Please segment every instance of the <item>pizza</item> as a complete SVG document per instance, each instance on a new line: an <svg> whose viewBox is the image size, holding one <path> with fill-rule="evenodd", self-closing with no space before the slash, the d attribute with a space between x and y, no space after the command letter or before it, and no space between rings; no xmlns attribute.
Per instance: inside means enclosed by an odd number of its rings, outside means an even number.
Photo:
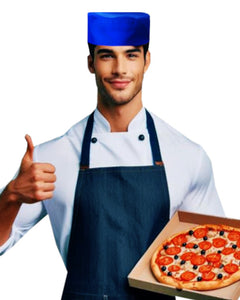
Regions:
<svg viewBox="0 0 240 300"><path fill-rule="evenodd" d="M189 230L175 234L163 242L155 251L151 259L151 268L154 275L158 281L175 287L179 289L204 290L211 290L227 286L239 280L240 278L240 229L224 225L200 225Z"/></svg>

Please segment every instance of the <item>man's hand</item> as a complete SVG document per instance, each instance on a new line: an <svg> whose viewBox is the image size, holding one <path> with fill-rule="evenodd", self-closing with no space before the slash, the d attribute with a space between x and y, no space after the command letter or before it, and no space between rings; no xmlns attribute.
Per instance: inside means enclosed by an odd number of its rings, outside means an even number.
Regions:
<svg viewBox="0 0 240 300"><path fill-rule="evenodd" d="M16 201L22 203L33 203L44 200L52 198L55 187L54 182L56 181L55 168L52 164L46 163L37 163L33 161L33 157L34 147L31 137L26 134L25 138L27 142L27 149L22 159L18 176L9 184L9 191L12 195L11 200Z"/></svg>
<svg viewBox="0 0 240 300"><path fill-rule="evenodd" d="M20 166L20 170L18 176L8 184L0 196L0 245L3 245L9 237L11 233L13 223L23 202L30 204L52 198L54 189L55 188L54 183L56 181L55 168L52 164L44 163L34 163L33 158L34 146L30 136L26 135L27 147L26 153L24 155Z"/></svg>

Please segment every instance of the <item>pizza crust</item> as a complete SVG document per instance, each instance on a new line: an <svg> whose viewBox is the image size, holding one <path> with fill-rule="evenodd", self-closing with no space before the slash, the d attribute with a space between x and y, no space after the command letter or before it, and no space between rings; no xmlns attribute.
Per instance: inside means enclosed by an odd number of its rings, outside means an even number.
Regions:
<svg viewBox="0 0 240 300"><path fill-rule="evenodd" d="M228 278L224 280L203 281L199 282L196 281L190 282L183 281L174 279L173 277L159 275L158 277L157 275L158 271L156 271L155 275L159 282L169 285L173 286L178 289L186 289L204 291L222 288L232 284L236 282L240 279L240 271L237 272ZM154 267L153 265L153 273L154 271L155 265Z"/></svg>
<svg viewBox="0 0 240 300"><path fill-rule="evenodd" d="M178 289L186 289L203 291L216 289L228 286L228 285L232 284L240 279L240 269L236 272L228 276L223 279L216 279L209 281L197 281L196 279L192 281L185 281L177 279L172 276L168 276L161 271L156 261L159 252L164 251L164 245L170 244L173 239L178 236L183 234L187 234L190 230L186 230L177 233L165 240L154 252L150 263L151 269L154 275L159 282L176 287ZM206 228L206 226L209 230L218 231L222 231L226 232L235 231L240 233L240 228L235 228L230 226L224 225L220 225L206 224L197 226L192 229L194 231L200 228ZM240 260L239 263L240 266Z"/></svg>

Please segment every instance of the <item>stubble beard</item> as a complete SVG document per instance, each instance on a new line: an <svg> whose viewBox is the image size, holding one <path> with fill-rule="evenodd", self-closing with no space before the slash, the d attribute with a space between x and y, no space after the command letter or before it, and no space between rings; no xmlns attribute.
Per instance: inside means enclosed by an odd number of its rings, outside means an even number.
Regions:
<svg viewBox="0 0 240 300"><path fill-rule="evenodd" d="M124 92L126 91L122 90L117 91L115 92L119 94L116 96L115 96L108 92L108 91L104 86L104 85L97 82L98 92L98 101L99 101L106 107L113 107L122 106L127 104L134 100L139 93L140 93L142 89L142 85L138 86L130 95L126 95L125 97ZM123 95L120 94L122 93Z"/></svg>

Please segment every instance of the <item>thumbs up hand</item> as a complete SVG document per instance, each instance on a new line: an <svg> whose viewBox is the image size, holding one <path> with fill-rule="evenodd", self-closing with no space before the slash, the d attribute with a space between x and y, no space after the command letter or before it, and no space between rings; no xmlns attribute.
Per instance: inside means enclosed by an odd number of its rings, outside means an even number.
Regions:
<svg viewBox="0 0 240 300"><path fill-rule="evenodd" d="M44 200L52 198L55 187L54 183L56 182L55 168L52 164L46 163L37 163L33 161L33 157L34 147L31 137L26 134L25 138L27 142L27 148L22 160L19 173L17 177L12 181L11 186L11 192L15 195L14 200L23 203L33 203Z"/></svg>
<svg viewBox="0 0 240 300"><path fill-rule="evenodd" d="M33 157L34 147L31 137L28 135L26 135L25 138L27 142L27 149L25 155L24 154L22 161L20 170L21 169L23 171L29 167L30 167L33 162Z"/></svg>

